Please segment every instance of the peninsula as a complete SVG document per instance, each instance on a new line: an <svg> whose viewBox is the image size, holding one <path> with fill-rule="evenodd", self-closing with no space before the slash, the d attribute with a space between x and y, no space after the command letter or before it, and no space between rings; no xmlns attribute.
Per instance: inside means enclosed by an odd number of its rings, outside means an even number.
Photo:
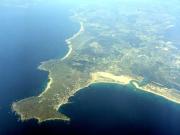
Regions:
<svg viewBox="0 0 180 135"><path fill-rule="evenodd" d="M142 8L140 12L131 8L131 12L126 12L127 9L121 8L116 9L116 10L100 7L89 9L85 7L75 11L75 16L72 18L81 23L80 24L80 30L70 38L66 40L69 50L67 54L63 58L46 61L41 63L38 69L50 72L49 73L49 82L45 90L39 95L21 100L12 104L12 109L20 116L21 120L36 119L40 122L48 120L60 119L61 120L71 120L65 115L58 111L60 107L68 102L69 97L73 96L78 91L94 83L99 83L103 82L108 83L117 83L123 85L132 85L134 88L155 94L173 102L180 104L180 52L176 47L176 42L170 41L165 38L165 34L169 25L172 25L174 20L171 14L167 13L165 9L160 12L157 9L151 8L147 10ZM148 15L151 11L152 16Z"/></svg>

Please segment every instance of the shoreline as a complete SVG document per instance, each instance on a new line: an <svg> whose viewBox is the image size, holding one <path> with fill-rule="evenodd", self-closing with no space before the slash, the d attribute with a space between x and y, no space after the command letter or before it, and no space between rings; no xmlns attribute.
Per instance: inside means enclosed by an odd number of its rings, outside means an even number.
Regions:
<svg viewBox="0 0 180 135"><path fill-rule="evenodd" d="M71 54L72 50L72 45L71 40L75 39L75 38L81 34L81 32L85 31L84 30L84 26L83 22L80 22L80 28L78 32L76 33L71 37L65 40L66 43L69 49L67 53L64 57L61 58L62 61L66 59ZM52 82L53 84L53 79L50 74L50 71L45 69L44 67L43 69L43 64L47 62L45 61L41 62L41 63L38 67L38 69L42 70L47 71L49 75L48 74L48 79L51 80L47 82L47 86L46 86L45 90L42 91L38 97L40 97L48 91L48 89L52 88L51 87Z"/></svg>
<svg viewBox="0 0 180 135"><path fill-rule="evenodd" d="M68 103L69 98L75 95L75 93L86 88L90 86L90 85L103 83L106 84L113 84L117 85L126 86L128 87L129 83L130 85L132 80L127 83L127 81L125 82L121 82L118 80L114 80L114 77L110 78L112 77L109 78L113 80L114 81L108 81L104 79L105 80L100 80L92 78L91 79L89 83L84 87L79 87L81 88L72 91L72 92L73 93L68 95L70 96L63 98L66 99L54 108L58 111L62 105L64 105ZM134 83L132 84L134 88L132 89L136 90L134 89L138 89L139 92L145 92L146 94L150 93L148 94L152 94L152 96L157 96L166 100L172 103L177 104L179 105L180 103L180 101L178 101L163 95L150 90L147 90L140 87L139 86L137 83L135 85ZM38 121L39 123L51 120L57 120L70 121L70 119L66 119L66 120L59 118L52 118L45 120L41 120L39 117ZM109 74L111 73L105 72L103 73L108 74ZM117 77L121 77L122 76L115 76ZM116 75L110 74L113 76L114 76Z"/></svg>
<svg viewBox="0 0 180 135"><path fill-rule="evenodd" d="M65 40L66 44L67 44L69 49L67 53L64 57L61 58L62 61L66 59L68 56L69 58L69 56L71 53L73 49L72 48L72 42L71 41L77 37L83 32L84 32L84 26L83 22L80 22L80 30L71 37Z"/></svg>
<svg viewBox="0 0 180 135"><path fill-rule="evenodd" d="M89 87L90 85L102 83L122 85L123 86L127 86L127 88L130 83L131 85L132 84L134 88L132 89L136 89L140 92L144 92L153 94L153 96L159 96L161 98L165 98L163 99L167 100L172 103L180 105L180 99L179 101L173 98L170 98L170 97L159 93L152 90L140 87L138 83L137 82L133 82L131 83L131 81L135 81L137 79L133 78L129 77L130 76L126 76L120 75L122 76L117 76L113 74L106 72L94 72L96 73L91 73L91 78L88 83L84 86L77 89L72 90L72 92L67 95L69 96L64 97L63 101L59 104L53 107L55 108L57 112L59 110L61 106L67 104L70 97L74 96L76 92L77 92L84 89L85 88ZM66 119L62 118L49 118L45 120L42 120L42 119L38 117L34 117L33 119L35 119L40 123L47 121L53 120L57 120L70 121L70 118L67 117ZM24 121L29 120L27 119L26 119L22 113L18 111L19 110L14 108L16 108L14 102L12 105L12 110L18 115L19 115L21 120ZM50 81L48 86L44 92L40 94L43 95L50 87L50 83L51 85L52 81ZM163 92L168 92L168 89L163 89L165 90L167 90ZM128 78L128 82L127 80ZM23 101L22 99L21 101ZM109 79L111 80L108 80Z"/></svg>
<svg viewBox="0 0 180 135"><path fill-rule="evenodd" d="M148 90L150 89L140 87L136 82L131 83L133 84L133 86L139 90L149 93L153 94L157 96L161 96L160 97L165 99L171 102L178 104L180 104L180 99L179 101L173 98L168 97L171 95L166 96L166 95L160 94L160 92L156 92L152 90ZM171 89L169 89L169 91L168 90L167 88L165 92L166 92L167 95L167 91L168 92L170 92Z"/></svg>
<svg viewBox="0 0 180 135"><path fill-rule="evenodd" d="M50 60L40 62L40 64L37 68L37 69L48 72L48 80L46 88L43 90L42 91L37 97L42 97L51 87L52 82L53 84L53 78L51 76L51 71L45 68L44 65L47 62L52 60L54 59L48 59ZM80 27L79 31L69 38L65 40L66 43L69 49L65 56L61 58L61 61L65 60L70 55L72 51L72 45L71 40L75 39L78 36L83 32L84 32L84 25L82 21L80 23ZM17 110L15 106L15 102L13 102L11 106L12 110L11 108L12 112L15 112L16 115L20 116L20 120L23 121L29 120L25 118L22 113ZM50 120L62 120L64 119L56 118L52 118L52 119L50 118L46 120L40 120L42 119L38 117L34 117L34 120L35 118L38 122L39 123ZM60 106L67 103L69 98L67 98L63 104L57 105L60 107L56 107L56 111L57 110L61 107ZM17 101L20 102L26 99L22 99L22 100ZM69 121L69 119L64 120L67 121ZM30 96L29 98L31 98Z"/></svg>
<svg viewBox="0 0 180 135"><path fill-rule="evenodd" d="M61 120L66 121L70 121L70 119L69 118L65 119L57 118L59 117L55 118L50 118L45 120L41 120L41 118L39 117L33 117L32 120L37 120L38 124L42 123L43 122L55 120ZM30 120L28 119L27 119L23 116L25 115L23 115L17 111L16 112L13 108L15 108L15 104L13 102L12 106L12 112L14 112L16 116L17 114L20 118L18 119L21 120L23 122Z"/></svg>
<svg viewBox="0 0 180 135"><path fill-rule="evenodd" d="M96 73L91 73L91 78L90 78L88 83L83 87L77 88L79 89L72 90L72 92L68 95L69 96L64 98L64 102L62 102L54 108L57 110L59 110L60 107L65 104L68 103L68 99L73 96L74 96L75 93L88 87L93 84L104 83L111 83L123 85L128 85L130 82L132 78L123 76L124 75L120 76L116 76L107 72L94 72ZM109 78L115 81L117 81L117 82L102 80L98 79L98 77L102 77L102 75L105 79L106 78L110 79Z"/></svg>
<svg viewBox="0 0 180 135"><path fill-rule="evenodd" d="M63 102L55 107L56 110L59 110L60 107L65 104L68 103L68 99L73 96L74 96L75 93L79 91L84 89L85 88L89 87L90 85L102 83L116 84L118 85L127 86L132 83L131 82L131 81L135 81L136 79L132 77L128 76L120 75L122 76L117 76L113 74L106 72L94 72L96 73L91 73L91 79L87 85L84 86L86 87L81 87L77 89L72 91L72 94L69 94L69 96L65 98L64 102ZM173 103L180 104L180 99L179 101L173 98L170 98L170 97L159 93L149 89L150 90L140 87L138 84L138 83L133 82L132 84L134 88L134 89L138 89L138 91L141 91L153 94L154 96L158 96L167 100ZM163 92L168 92L168 88L167 91L163 90L165 91ZM111 81L109 80L105 80L107 79L111 79ZM101 78L104 77L103 79Z"/></svg>
<svg viewBox="0 0 180 135"><path fill-rule="evenodd" d="M44 91L42 91L38 97L40 97L44 95L51 87L52 82L53 84L53 79L49 74L48 76L48 80L49 80L46 87Z"/></svg>
<svg viewBox="0 0 180 135"><path fill-rule="evenodd" d="M132 83L130 82L138 79L130 76L121 75L119 76L106 72L93 72L95 73L90 73L90 77L86 84L85 85L77 89L74 89L64 97L62 99L61 103L57 104L56 104L53 106L56 111L58 111L61 107L63 105L68 103L69 98L75 95L75 93L93 84L104 83L110 83L125 86ZM134 88L145 92L153 94L156 96L159 96L173 103L180 104L180 99L177 98L176 95L172 95L175 93L171 93L171 89L164 88L158 87L152 85L152 87L149 87L149 85L146 87L140 87L138 83L133 82L132 84ZM73 40L79 36L83 31L84 33L84 26L83 22L80 22L80 28L78 32L76 33L71 37L65 40L69 50L68 51L64 57L60 58L61 61L63 61L68 58L71 54L73 50L72 40ZM53 82L53 78L51 76L51 70L47 69L44 65L49 61L54 59L52 59L45 61L41 62L41 63L38 68L41 70L49 72L48 73L48 80L46 88L43 90L42 91L37 97L41 97L50 89ZM28 120L16 107L15 103L13 103L12 106L12 110L16 112L20 117L22 121ZM34 117L34 119L37 119L39 123L50 120L60 120L69 121L69 119L57 118L49 118L44 120L38 117ZM24 100L20 100L20 102L22 101ZM154 89L157 88L158 90Z"/></svg>

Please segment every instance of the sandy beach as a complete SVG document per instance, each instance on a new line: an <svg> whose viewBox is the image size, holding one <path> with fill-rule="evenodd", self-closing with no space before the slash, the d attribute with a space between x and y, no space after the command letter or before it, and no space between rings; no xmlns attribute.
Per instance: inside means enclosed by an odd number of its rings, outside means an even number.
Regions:
<svg viewBox="0 0 180 135"><path fill-rule="evenodd" d="M72 47L71 40L75 39L75 38L81 34L81 31L82 33L84 31L84 27L83 22L80 22L80 30L78 32L68 39L66 41L67 44L69 49L68 52L61 60L65 60L71 53L72 51ZM38 97L44 96L42 95L45 94L48 90L49 89L51 88L51 84L53 83L53 80L51 76L49 74L49 81L46 88ZM41 70L45 70L41 65L42 65L46 62L42 62L41 64L38 68ZM49 70L48 72L50 72Z"/></svg>
<svg viewBox="0 0 180 135"><path fill-rule="evenodd" d="M53 81L52 76L51 78L49 74L49 81L46 88L38 97L44 96L42 95L45 94L51 87L51 85Z"/></svg>
<svg viewBox="0 0 180 135"><path fill-rule="evenodd" d="M80 22L80 30L75 34L73 36L66 40L66 44L67 44L69 49L66 55L61 59L62 61L66 59L71 53L73 49L72 48L72 40L79 36L84 30L84 26L83 22Z"/></svg>
<svg viewBox="0 0 180 135"><path fill-rule="evenodd" d="M124 84L129 84L130 82L131 81L136 79L129 76L125 76L121 75L122 76L117 76L107 72L95 72L97 73L93 73L91 74L92 78L92 83L95 82L100 81L100 82L106 79L109 79L118 83L122 84L126 85Z"/></svg>
<svg viewBox="0 0 180 135"><path fill-rule="evenodd" d="M180 104L180 99L176 97L174 96L176 95L171 94L173 93L171 92L175 90L165 88L157 87L148 85L143 87L141 87L135 82L133 82L133 84L137 89L142 90L146 92L148 92L162 97L170 101ZM180 93L179 91L175 91L178 93Z"/></svg>

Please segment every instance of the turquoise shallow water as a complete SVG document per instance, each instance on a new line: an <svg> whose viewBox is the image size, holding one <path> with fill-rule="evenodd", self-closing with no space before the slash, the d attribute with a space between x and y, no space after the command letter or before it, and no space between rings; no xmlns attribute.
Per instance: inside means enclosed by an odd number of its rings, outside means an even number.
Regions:
<svg viewBox="0 0 180 135"><path fill-rule="evenodd" d="M70 103L63 106L60 110L65 114L71 118L71 122L55 121L49 121L39 125L36 120L32 120L25 122L18 121L18 117L11 112L11 106L12 102L31 96L38 95L46 84L48 80L47 73L37 70L37 66L43 61L53 58L62 57L67 51L67 47L64 40L79 30L79 24L70 21L68 9L67 7L60 7L56 5L44 5L32 7L28 9L20 8L7 8L9 7L0 8L0 17L2 21L0 21L0 74L2 78L0 82L0 135L17 135L48 134L52 135L55 134L59 135L60 134L75 135L80 134L87 135L85 134L94 135L100 134L123 135L179 135L180 131L179 127L180 123L180 106L165 99L155 95L124 86L113 84L95 84L78 92L74 96L69 99Z"/></svg>

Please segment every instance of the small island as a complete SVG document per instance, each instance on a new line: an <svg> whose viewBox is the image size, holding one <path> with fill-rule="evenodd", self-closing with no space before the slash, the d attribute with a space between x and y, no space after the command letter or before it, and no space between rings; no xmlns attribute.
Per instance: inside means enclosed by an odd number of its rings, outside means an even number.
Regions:
<svg viewBox="0 0 180 135"><path fill-rule="evenodd" d="M20 117L22 121L35 118L40 122L51 120L71 120L65 115L58 111L60 107L68 102L68 99L78 91L94 83L116 83L122 85L131 85L136 89L146 91L162 97L173 102L180 104L180 51L176 48L176 42L167 40L164 36L166 32L174 22L173 16L167 13L165 9L161 9L161 12L158 11L158 4L156 9L153 8L137 10L131 9L131 12L126 12L126 9L122 8L114 9L115 10L100 6L96 8L88 9L85 7L75 10L72 19L78 21L80 24L80 30L70 38L66 40L69 50L67 54L62 58L49 60L41 63L38 69L50 72L49 73L49 82L45 90L39 95L21 100L12 104L12 108Z"/></svg>

